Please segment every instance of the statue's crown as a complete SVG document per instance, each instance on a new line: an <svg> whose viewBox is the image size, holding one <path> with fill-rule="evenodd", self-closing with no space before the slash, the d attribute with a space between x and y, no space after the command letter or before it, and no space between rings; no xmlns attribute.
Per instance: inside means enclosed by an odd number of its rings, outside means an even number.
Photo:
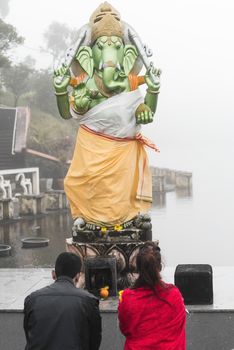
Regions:
<svg viewBox="0 0 234 350"><path fill-rule="evenodd" d="M99 36L114 36L123 37L123 33L122 24L119 13L112 5L107 2L103 2L105 3L100 4L98 8L94 11L90 18L91 34L91 40L93 44Z"/></svg>

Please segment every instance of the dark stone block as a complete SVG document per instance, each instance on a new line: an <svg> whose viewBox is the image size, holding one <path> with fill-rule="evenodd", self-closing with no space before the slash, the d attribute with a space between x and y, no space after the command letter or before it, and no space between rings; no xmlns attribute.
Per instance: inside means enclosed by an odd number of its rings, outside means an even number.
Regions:
<svg viewBox="0 0 234 350"><path fill-rule="evenodd" d="M186 265L178 265L176 268L174 278L175 285L178 287L184 299L185 304L192 305L213 304L213 278L212 267L207 264L188 264Z"/></svg>

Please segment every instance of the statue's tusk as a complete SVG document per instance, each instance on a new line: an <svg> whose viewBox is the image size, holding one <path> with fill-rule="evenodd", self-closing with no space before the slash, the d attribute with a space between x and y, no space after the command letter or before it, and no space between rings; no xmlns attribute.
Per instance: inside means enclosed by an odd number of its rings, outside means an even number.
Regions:
<svg viewBox="0 0 234 350"><path fill-rule="evenodd" d="M118 62L116 66L116 69L120 71L121 69L120 63Z"/></svg>

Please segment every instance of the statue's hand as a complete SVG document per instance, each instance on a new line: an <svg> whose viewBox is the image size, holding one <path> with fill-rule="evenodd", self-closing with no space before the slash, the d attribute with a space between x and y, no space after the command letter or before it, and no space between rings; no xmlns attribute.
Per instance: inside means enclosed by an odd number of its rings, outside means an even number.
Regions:
<svg viewBox="0 0 234 350"><path fill-rule="evenodd" d="M53 80L54 84L54 87L57 93L61 93L66 91L68 86L70 82L71 77L69 68L64 64L63 65L54 71L54 76Z"/></svg>
<svg viewBox="0 0 234 350"><path fill-rule="evenodd" d="M139 124L147 124L152 122L153 120L153 113L149 107L146 104L142 103L138 106L138 107L135 113L136 119L136 123Z"/></svg>
<svg viewBox="0 0 234 350"><path fill-rule="evenodd" d="M152 66L148 69L148 70L145 76L145 81L148 87L150 93L150 90L153 93L158 92L160 88L160 80L161 70L159 69L157 69ZM151 76L149 75L153 74L155 77L157 82L153 82Z"/></svg>
<svg viewBox="0 0 234 350"><path fill-rule="evenodd" d="M73 94L75 105L75 107L78 112L82 114L88 111L90 104L92 100L98 93L98 91L88 89L85 84L86 83L81 83L73 90Z"/></svg>

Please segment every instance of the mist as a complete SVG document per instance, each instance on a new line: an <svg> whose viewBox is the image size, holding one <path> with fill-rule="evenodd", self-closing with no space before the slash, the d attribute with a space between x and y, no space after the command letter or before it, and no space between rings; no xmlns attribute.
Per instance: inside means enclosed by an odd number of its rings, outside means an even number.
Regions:
<svg viewBox="0 0 234 350"><path fill-rule="evenodd" d="M181 206L174 202L173 207L164 212L158 212L155 219L157 236L168 248L172 242L175 248L180 250L182 241L189 242L190 235L203 256L207 254L215 264L232 264L231 259L221 260L230 252L227 246L234 229L232 214L234 207L234 195L233 190L234 168L233 158L234 154L234 106L233 102L234 80L234 51L233 42L234 24L233 20L234 4L232 0L215 1L189 0L127 2L123 0L112 0L111 4L120 12L121 18L135 28L141 38L153 51L153 60L156 67L162 68L161 85L158 106L153 125L143 126L142 133L152 139L160 149L159 154L149 151L150 165L193 172L193 198ZM50 24L55 21L67 24L70 28L78 30L83 24L87 23L91 14L99 4L98 0L74 1L65 2L55 0L35 2L28 0L10 0L9 9L4 12L4 20L14 25L25 39L25 43L11 55L18 61L29 55L35 59L37 68L50 67L52 73L52 58L48 51L41 51L44 39L43 35ZM224 249L219 260L215 258L218 253L215 247L224 240ZM166 260L171 264L178 262L177 258L173 260L171 250ZM182 211L181 215L175 215L179 207ZM196 244L196 236L203 240ZM184 260L189 259L189 254L185 253ZM184 231L180 232L185 221ZM207 251L211 244L211 253Z"/></svg>

